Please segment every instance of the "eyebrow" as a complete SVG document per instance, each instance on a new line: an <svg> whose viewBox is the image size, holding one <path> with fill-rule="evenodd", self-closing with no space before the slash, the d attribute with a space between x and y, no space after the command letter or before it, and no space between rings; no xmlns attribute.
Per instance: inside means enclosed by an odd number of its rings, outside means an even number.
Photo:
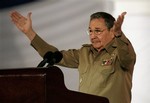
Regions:
<svg viewBox="0 0 150 103"><path fill-rule="evenodd" d="M102 29L97 27L94 29L100 29L100 30ZM90 26L89 29L91 29Z"/></svg>

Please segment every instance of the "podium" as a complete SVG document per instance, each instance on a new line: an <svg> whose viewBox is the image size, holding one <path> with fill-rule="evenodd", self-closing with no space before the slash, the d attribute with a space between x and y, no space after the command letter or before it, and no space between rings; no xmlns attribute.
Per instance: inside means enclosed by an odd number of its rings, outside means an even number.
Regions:
<svg viewBox="0 0 150 103"><path fill-rule="evenodd" d="M75 91L69 90L65 87L64 81L64 77L62 72L58 67L54 66L47 68L24 68L8 69L4 69L0 70L0 103L109 103L108 99L104 97L97 96L83 93Z"/></svg>

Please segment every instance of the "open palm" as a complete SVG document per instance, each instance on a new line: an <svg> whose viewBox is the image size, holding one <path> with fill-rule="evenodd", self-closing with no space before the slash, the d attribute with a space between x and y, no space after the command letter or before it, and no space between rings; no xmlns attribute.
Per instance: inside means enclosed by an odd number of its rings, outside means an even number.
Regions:
<svg viewBox="0 0 150 103"><path fill-rule="evenodd" d="M121 28L124 20L124 16L126 15L126 12L123 12L122 14L118 16L117 20L114 22L113 31L116 36L119 36L122 32Z"/></svg>
<svg viewBox="0 0 150 103"><path fill-rule="evenodd" d="M32 30L32 24L31 17L31 13L32 12L28 13L27 17L22 16L21 14L16 11L11 12L11 15L10 15L13 22L17 27L19 29L24 33L26 34Z"/></svg>

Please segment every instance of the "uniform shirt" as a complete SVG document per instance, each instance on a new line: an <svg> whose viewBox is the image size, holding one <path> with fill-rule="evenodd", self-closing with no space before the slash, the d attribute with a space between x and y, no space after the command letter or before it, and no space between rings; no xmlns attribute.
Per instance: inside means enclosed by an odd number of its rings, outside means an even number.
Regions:
<svg viewBox="0 0 150 103"><path fill-rule="evenodd" d="M132 76L136 57L136 56L133 48L131 44L124 34L120 36L116 37L103 49L99 52L95 49L93 47L91 44L87 44L83 45L80 49L76 49L62 50L63 58L58 64L59 65L71 68L78 68L79 74L79 91L85 93L101 96L105 97L109 99L110 103L130 103L131 101ZM31 44L39 53L42 57L47 51L51 51L54 52L58 50L57 48L53 46L48 44L44 41L37 35L36 36L31 43Z"/></svg>

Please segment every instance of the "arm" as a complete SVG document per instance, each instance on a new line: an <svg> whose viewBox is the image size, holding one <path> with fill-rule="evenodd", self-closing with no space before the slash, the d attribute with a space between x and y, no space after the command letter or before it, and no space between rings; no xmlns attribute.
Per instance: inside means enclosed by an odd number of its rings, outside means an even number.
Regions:
<svg viewBox="0 0 150 103"><path fill-rule="evenodd" d="M41 38L37 35L37 33L33 30L32 26L31 13L32 12L28 13L27 17L22 16L21 14L16 11L12 11L14 12L11 12L10 16L12 20L12 21L20 31L22 31L28 38L31 42L31 44L35 49L36 50L37 50L39 54L43 57L44 55L47 51L51 51L54 52L58 50L56 47L52 46L47 43Z"/></svg>
<svg viewBox="0 0 150 103"><path fill-rule="evenodd" d="M44 56L46 52L50 51L54 52L58 50L57 48L51 45L50 45L43 40L43 39L39 37L35 31L34 31L32 27L31 13L32 12L28 13L27 17L22 16L21 14L16 11L12 11L14 12L11 12L10 16L12 20L12 21L16 26L19 30L20 30L28 37L31 42L31 44L35 49L42 57ZM67 51L61 51L63 55L63 58L62 61L58 64L61 65L69 67L77 67L78 65L79 51L77 50L69 50Z"/></svg>
<svg viewBox="0 0 150 103"><path fill-rule="evenodd" d="M61 51L63 55L63 57L61 61L60 60L59 65L72 68L77 68L79 65L79 54L80 50L78 49L71 49L67 50L63 50Z"/></svg>
<svg viewBox="0 0 150 103"><path fill-rule="evenodd" d="M116 20L112 29L112 33L114 34L116 44L117 44L118 57L120 64L123 69L128 70L129 68L133 68L134 65L136 60L136 55L131 43L130 42L123 33L121 29L122 23L123 25L124 17L126 14L126 12L123 12L122 14L118 16L117 20Z"/></svg>
<svg viewBox="0 0 150 103"><path fill-rule="evenodd" d="M124 70L133 69L133 67L135 63L136 59L136 55L133 47L131 43L126 37L123 33L118 37L115 37L115 42L117 46L117 53L119 61L121 66Z"/></svg>

